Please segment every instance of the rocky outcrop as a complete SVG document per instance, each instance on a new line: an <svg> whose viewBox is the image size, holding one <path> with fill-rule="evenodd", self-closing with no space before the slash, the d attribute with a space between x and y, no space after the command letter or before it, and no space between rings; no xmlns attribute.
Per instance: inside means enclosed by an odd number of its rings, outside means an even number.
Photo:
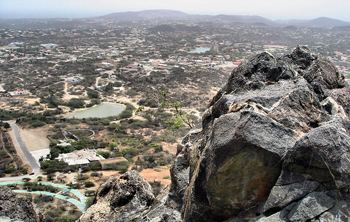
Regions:
<svg viewBox="0 0 350 222"><path fill-rule="evenodd" d="M141 177L140 177L136 171L130 171L118 177L112 177L99 188L94 204L83 214L79 220L81 222L124 222L128 221L141 222L181 222L181 213L167 204L168 198L168 192L162 192L156 199L153 194L151 186Z"/></svg>
<svg viewBox="0 0 350 222"><path fill-rule="evenodd" d="M253 57L233 71L227 83L212 100L202 119L202 128L190 132L179 147L177 157L171 169L172 184L169 192L156 200L151 194L149 186L134 173L127 173L119 179L112 179L101 187L98 193L96 204L83 215L81 221L123 221L150 221L154 222L169 221L201 222L274 221L347 221L350 216L350 127L349 115L350 107L350 90L343 75L326 59L312 53L305 47L297 47L292 53L278 58L266 52ZM102 217L108 220L98 220ZM129 180L122 177L133 178Z"/></svg>
<svg viewBox="0 0 350 222"><path fill-rule="evenodd" d="M151 186L141 177L134 171L130 171L119 177L113 177L111 178L99 188L94 205L93 205L81 216L80 221L85 222L91 221L92 222L106 222L113 221L117 222L132 221L136 220L142 217L142 213L150 208L155 199L154 195L153 195Z"/></svg>
<svg viewBox="0 0 350 222"><path fill-rule="evenodd" d="M233 71L227 83L213 99L203 117L202 130L188 136L178 157L176 163L180 160L184 164L183 158L187 155L189 174L188 181L182 182L189 185L172 190L172 194L179 194L183 220L188 221L292 221L318 220L323 217L328 218L347 218L350 214L344 208L348 203L350 167L349 102L349 89L342 74L340 74L331 62L312 53L305 47L297 47L291 54L276 58L268 53L262 53L254 57ZM187 168L182 164L179 173L183 175Z"/></svg>
<svg viewBox="0 0 350 222"><path fill-rule="evenodd" d="M15 221L32 222L36 222L38 221L36 213L32 204L31 200L27 198L18 196L8 188L6 187L0 187L0 221L4 220L5 221Z"/></svg>

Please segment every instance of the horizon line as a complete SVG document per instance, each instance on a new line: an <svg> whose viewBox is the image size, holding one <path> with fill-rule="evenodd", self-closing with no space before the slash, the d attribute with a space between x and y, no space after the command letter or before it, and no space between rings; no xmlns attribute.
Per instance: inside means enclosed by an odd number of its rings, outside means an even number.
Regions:
<svg viewBox="0 0 350 222"><path fill-rule="evenodd" d="M90 13L91 15L81 16L60 16L54 17L36 16L38 17L32 16L15 17L7 16L4 17L0 16L1 21L2 20L8 20L39 19L37 20L46 19L69 19L73 20L78 19L89 19L101 17L113 14L122 13L133 13L137 12L158 11L170 11L183 13L188 15L209 16L218 16L222 15L233 16L254 16L261 17L265 19L267 19L273 22L284 21L306 21L318 19L323 18L332 19L345 22L349 22L350 24L350 19L345 19L333 17L325 16L321 16L306 18L295 17L289 18L272 18L268 16L264 16L257 14L245 14L225 13L221 13L199 12L188 12L180 10L172 9L158 9L154 8L156 9L133 10L129 10L110 12L105 12L101 13L97 12L92 12ZM93 13L97 15L92 15L92 14Z"/></svg>

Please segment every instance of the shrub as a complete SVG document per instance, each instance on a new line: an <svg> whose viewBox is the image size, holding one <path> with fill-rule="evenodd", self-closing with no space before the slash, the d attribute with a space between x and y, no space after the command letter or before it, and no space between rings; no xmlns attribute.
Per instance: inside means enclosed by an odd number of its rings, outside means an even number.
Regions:
<svg viewBox="0 0 350 222"><path fill-rule="evenodd" d="M86 199L86 209L90 207L90 206L94 204L94 197L89 197L87 198Z"/></svg>
<svg viewBox="0 0 350 222"><path fill-rule="evenodd" d="M5 168L4 172L7 174L11 174L15 172L16 170L16 168L12 165L7 165Z"/></svg>
<svg viewBox="0 0 350 222"><path fill-rule="evenodd" d="M75 109L76 108L83 108L85 105L84 101L80 99L74 98L72 98L68 103L67 105L71 108Z"/></svg>
<svg viewBox="0 0 350 222"><path fill-rule="evenodd" d="M46 123L42 121L38 120L34 120L28 123L32 126L31 127L35 128L44 126L45 124L46 126Z"/></svg>
<svg viewBox="0 0 350 222"><path fill-rule="evenodd" d="M87 92L87 94L90 99L98 99L99 97L99 92L98 92L94 90L88 89Z"/></svg>
<svg viewBox="0 0 350 222"><path fill-rule="evenodd" d="M97 171L102 169L102 167L100 163L101 162L95 161L91 162L89 165L89 169L93 171Z"/></svg>
<svg viewBox="0 0 350 222"><path fill-rule="evenodd" d="M110 152L106 151L98 151L97 154L100 155L106 159L108 159L110 156L111 155Z"/></svg>
<svg viewBox="0 0 350 222"><path fill-rule="evenodd" d="M85 180L84 185L86 188L94 187L96 185L91 181L86 181Z"/></svg>
<svg viewBox="0 0 350 222"><path fill-rule="evenodd" d="M136 108L130 104L126 104L126 108L118 117L118 119L122 119L129 118L133 116L133 110Z"/></svg>
<svg viewBox="0 0 350 222"><path fill-rule="evenodd" d="M128 149L124 149L120 152L122 152L122 156L126 158L127 159L131 159L131 158L136 156L137 154L138 156L139 151L137 149L133 148L126 148Z"/></svg>
<svg viewBox="0 0 350 222"><path fill-rule="evenodd" d="M50 173L59 172L68 172L70 169L68 164L63 161L55 160L45 160L41 162L41 169L47 173L50 174Z"/></svg>

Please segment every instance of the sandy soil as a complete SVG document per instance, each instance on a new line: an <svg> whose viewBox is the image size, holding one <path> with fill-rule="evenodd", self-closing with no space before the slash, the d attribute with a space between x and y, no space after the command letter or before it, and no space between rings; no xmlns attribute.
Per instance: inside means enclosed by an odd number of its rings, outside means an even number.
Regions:
<svg viewBox="0 0 350 222"><path fill-rule="evenodd" d="M69 94L68 90L69 86L68 82L65 82L64 85L64 94L62 98L64 101L68 101L73 98L79 98L79 96Z"/></svg>
<svg viewBox="0 0 350 222"><path fill-rule="evenodd" d="M108 177L109 179L109 177L118 176L120 175L118 171L98 171L102 173L104 177Z"/></svg>
<svg viewBox="0 0 350 222"><path fill-rule="evenodd" d="M26 101L25 102L30 105L34 105L36 102L40 102L40 99L38 98L28 98L24 100Z"/></svg>
<svg viewBox="0 0 350 222"><path fill-rule="evenodd" d="M170 177L170 171L168 167L161 167L163 168L145 169L140 172L140 174L143 178L149 182L159 181L162 185L167 186L169 186L171 182Z"/></svg>
<svg viewBox="0 0 350 222"><path fill-rule="evenodd" d="M168 151L171 154L176 155L177 151L177 143L171 143L161 142L161 144L163 148L164 151Z"/></svg>
<svg viewBox="0 0 350 222"><path fill-rule="evenodd" d="M23 140L27 146L30 151L34 151L44 149L50 148L49 147L50 142L47 137L49 128L48 126L43 126L45 127L41 127L33 129L21 129L21 136Z"/></svg>

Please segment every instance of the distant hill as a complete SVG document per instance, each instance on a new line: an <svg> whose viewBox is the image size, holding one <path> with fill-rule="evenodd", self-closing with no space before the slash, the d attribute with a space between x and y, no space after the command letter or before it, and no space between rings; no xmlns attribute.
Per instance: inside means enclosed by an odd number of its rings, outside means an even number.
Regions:
<svg viewBox="0 0 350 222"><path fill-rule="evenodd" d="M158 9L156 10L130 11L113 13L98 17L79 19L6 19L0 20L0 24L8 25L8 23L17 22L30 23L36 22L40 23L49 21L52 22L72 22L95 19L100 20L107 20L127 22L138 21L172 21L177 21L186 22L190 21L199 22L207 22L229 24L249 24L257 26L265 26L288 27L288 29L295 29L301 27L326 28L341 28L350 27L350 22L344 21L337 19L325 17L321 17L309 20L272 20L261 16L253 15L228 15L224 14L216 15L194 14L190 14L174 10L168 10ZM162 31L172 32L174 27L167 27L157 27Z"/></svg>
<svg viewBox="0 0 350 222"><path fill-rule="evenodd" d="M188 16L189 15L185 13L180 11L170 10L145 10L143 11L137 11L121 12L109 14L101 17L102 18L113 19L123 21L148 20L155 19L177 19L184 18Z"/></svg>
<svg viewBox="0 0 350 222"><path fill-rule="evenodd" d="M200 15L188 14L180 11L170 10L146 10L142 11L134 11L113 13L98 18L111 19L121 21L128 21L151 20L156 19L179 20L189 20L202 21L213 22L234 23L277 26L300 27L328 28L350 26L350 22L340 20L326 17L322 17L314 19L308 20L278 20L274 21L264 17L253 15L223 15L225 14L217 15Z"/></svg>
<svg viewBox="0 0 350 222"><path fill-rule="evenodd" d="M266 18L260 16L240 15L200 15L188 14L180 11L170 10L146 10L142 11L134 11L113 13L98 18L111 19L121 21L129 21L148 20L157 19L180 20L186 20L209 21L228 22L233 23L256 24L266 25L267 24L271 25L274 22Z"/></svg>
<svg viewBox="0 0 350 222"><path fill-rule="evenodd" d="M350 22L348 22L336 19L325 17L320 17L315 19L309 20L297 20L281 21L277 21L278 23L290 26L306 27L323 28L330 28L337 27L350 26Z"/></svg>
<svg viewBox="0 0 350 222"><path fill-rule="evenodd" d="M231 22L237 23L256 24L266 24L273 25L274 23L273 21L266 18L260 16L248 15L218 15L216 16L211 16L215 19Z"/></svg>

